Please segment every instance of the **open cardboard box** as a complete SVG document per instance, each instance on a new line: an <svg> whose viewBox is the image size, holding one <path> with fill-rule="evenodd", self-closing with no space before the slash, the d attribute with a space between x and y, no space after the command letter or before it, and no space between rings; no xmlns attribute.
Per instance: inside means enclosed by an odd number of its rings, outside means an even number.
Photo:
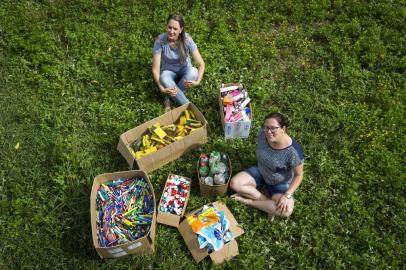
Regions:
<svg viewBox="0 0 406 270"><path fill-rule="evenodd" d="M181 215L178 215L164 212L160 211L160 208L159 208L162 197L165 190L165 188L163 192L161 198L158 202L157 213L157 222L163 224L169 225L177 228L186 210L191 190L192 179L182 176L181 177L189 181L189 189L187 195ZM171 173L168 177L169 180L169 178L172 174ZM165 185L166 187L166 182Z"/></svg>
<svg viewBox="0 0 406 270"><path fill-rule="evenodd" d="M228 166L230 171L229 174L229 178L228 178L226 183L222 185L216 185L214 184L213 186L207 185L201 182L200 179L200 172L199 170L200 156L197 162L197 171L198 179L199 183L200 193L203 196L222 196L226 194L228 190L229 185L232 174L232 170L231 161L229 157L228 159Z"/></svg>
<svg viewBox="0 0 406 270"><path fill-rule="evenodd" d="M222 84L222 85L219 92L218 99L220 110L220 115L222 124L224 131L225 139L243 138L247 138L249 135L252 121L253 113L251 105L252 100L247 106L250 110L249 121L244 121L244 120L236 122L225 122L224 109L224 108L221 95L221 89L224 88L235 86L240 86L240 84L237 84L231 83L229 84Z"/></svg>
<svg viewBox="0 0 406 270"><path fill-rule="evenodd" d="M186 152L199 146L207 142L207 122L203 115L193 103L187 103L172 110L156 118L155 118L121 134L117 148L120 153L126 160L131 170L136 167L148 173L178 158ZM201 121L202 126L190 134L186 136L181 140L172 143L154 152L136 160L130 151L130 144L138 138L145 134L150 126L157 123L164 125L176 123L182 114L187 109L193 111L197 120Z"/></svg>
<svg viewBox="0 0 406 270"><path fill-rule="evenodd" d="M138 170L134 170L132 171L126 171L102 174L95 177L92 188L90 199L90 205L91 223L93 243L97 252L101 258L117 258L130 255L141 255L152 254L154 251L154 243L156 227L156 207L154 210L150 231L144 236L134 241L128 242L127 243L110 247L101 247L98 240L98 234L96 226L96 199L97 191L101 184L107 182L121 178L127 178L142 177L146 180L153 195L154 205L156 205L156 202L153 187L146 173Z"/></svg>
<svg viewBox="0 0 406 270"><path fill-rule="evenodd" d="M187 216L192 215L197 212L201 210L201 208L195 210L187 214L185 219L179 225L178 229L194 259L198 263L209 255L214 264L220 264L227 260L231 259L239 254L238 245L236 239L238 237L244 233L244 231L238 224L233 215L224 203L218 201L211 204L217 207L218 211L224 211L225 217L229 220L230 224L230 230L233 236L233 240L224 245L220 250L212 252L209 254L206 248L200 250L197 235L197 234L193 232L190 226L187 221Z"/></svg>

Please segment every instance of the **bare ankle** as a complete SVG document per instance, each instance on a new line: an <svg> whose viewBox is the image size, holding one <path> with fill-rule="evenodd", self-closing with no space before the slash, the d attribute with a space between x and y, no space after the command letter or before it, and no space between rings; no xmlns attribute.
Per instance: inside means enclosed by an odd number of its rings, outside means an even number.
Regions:
<svg viewBox="0 0 406 270"><path fill-rule="evenodd" d="M236 193L237 194L234 194L230 197L236 201L240 202L244 204L248 205L252 204L253 200L253 199L246 197L240 194Z"/></svg>
<svg viewBox="0 0 406 270"><path fill-rule="evenodd" d="M172 102L171 101L167 96L164 101L165 111L166 112L170 111L171 109Z"/></svg>

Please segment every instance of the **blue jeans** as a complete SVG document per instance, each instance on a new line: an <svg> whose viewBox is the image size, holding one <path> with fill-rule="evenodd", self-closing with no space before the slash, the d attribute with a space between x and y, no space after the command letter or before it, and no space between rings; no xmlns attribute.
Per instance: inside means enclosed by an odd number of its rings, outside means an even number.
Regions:
<svg viewBox="0 0 406 270"><path fill-rule="evenodd" d="M188 103L189 101L184 93L186 89L183 83L183 80L197 80L198 76L198 70L194 67L186 67L182 69L176 73L172 71L168 70L163 70L160 75L160 82L165 88L174 86L177 87L177 93L175 97L170 97L171 100L181 105Z"/></svg>
<svg viewBox="0 0 406 270"><path fill-rule="evenodd" d="M259 189L265 186L269 194L272 198L272 195L280 193L284 193L288 190L289 186L290 185L286 183L282 183L273 185L268 185L259 171L257 166L253 166L245 170L245 172L246 172L254 178L256 183L256 188Z"/></svg>

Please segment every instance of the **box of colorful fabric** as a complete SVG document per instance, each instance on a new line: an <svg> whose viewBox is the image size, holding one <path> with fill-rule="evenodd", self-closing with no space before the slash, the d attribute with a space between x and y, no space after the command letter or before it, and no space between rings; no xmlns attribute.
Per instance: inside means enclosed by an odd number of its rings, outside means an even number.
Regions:
<svg viewBox="0 0 406 270"><path fill-rule="evenodd" d="M178 229L193 257L197 263L203 260L203 259L209 255L214 264L219 264L231 259L239 254L236 238L244 233L243 229L238 224L233 215L224 203L220 202L215 202L193 211L185 216L185 218L180 224Z"/></svg>

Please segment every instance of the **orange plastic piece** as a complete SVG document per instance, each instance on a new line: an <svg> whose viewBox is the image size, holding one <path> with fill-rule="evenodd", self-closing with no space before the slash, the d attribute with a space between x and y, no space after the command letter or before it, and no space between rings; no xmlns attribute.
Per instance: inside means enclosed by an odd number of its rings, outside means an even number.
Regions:
<svg viewBox="0 0 406 270"><path fill-rule="evenodd" d="M234 101L232 97L228 95L226 95L223 99L223 104L226 105L233 104Z"/></svg>
<svg viewBox="0 0 406 270"><path fill-rule="evenodd" d="M187 220L193 231L193 232L197 233L198 232L203 228L207 227L216 223L220 221L219 217L217 216L215 211L214 208L210 207L199 215L195 215L191 216L188 217Z"/></svg>

